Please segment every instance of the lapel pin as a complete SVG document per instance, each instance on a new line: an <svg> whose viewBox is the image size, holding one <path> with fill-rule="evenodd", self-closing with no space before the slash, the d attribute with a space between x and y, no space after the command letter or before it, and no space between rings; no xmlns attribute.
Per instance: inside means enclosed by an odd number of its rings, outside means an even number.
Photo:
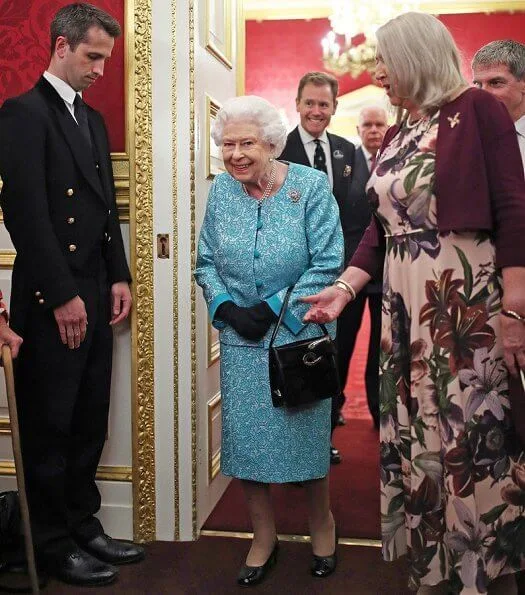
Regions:
<svg viewBox="0 0 525 595"><path fill-rule="evenodd" d="M459 119L460 113L461 112L457 112L453 117L449 117L447 118L449 122L451 128L453 128L458 124L460 123L460 117Z"/></svg>
<svg viewBox="0 0 525 595"><path fill-rule="evenodd" d="M342 159L344 156L342 151L338 149L337 149L333 151L333 157L336 159Z"/></svg>

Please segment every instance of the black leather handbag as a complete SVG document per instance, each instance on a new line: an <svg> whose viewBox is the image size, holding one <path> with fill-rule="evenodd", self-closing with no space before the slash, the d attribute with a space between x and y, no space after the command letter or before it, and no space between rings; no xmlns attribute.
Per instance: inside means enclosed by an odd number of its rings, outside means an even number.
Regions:
<svg viewBox="0 0 525 595"><path fill-rule="evenodd" d="M275 347L274 343L287 308L291 292L291 287L287 292L276 324L270 340L269 351L269 371L271 394L274 407L296 407L310 404L323 399L331 398L340 394L341 390L337 366L337 349L324 325L319 325L323 333L320 337L306 339Z"/></svg>

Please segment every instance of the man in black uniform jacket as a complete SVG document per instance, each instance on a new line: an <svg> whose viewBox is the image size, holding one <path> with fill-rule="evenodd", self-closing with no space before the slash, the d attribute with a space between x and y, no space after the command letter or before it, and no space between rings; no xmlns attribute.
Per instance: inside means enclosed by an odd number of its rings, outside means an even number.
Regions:
<svg viewBox="0 0 525 595"><path fill-rule="evenodd" d="M350 223L347 219L348 209L347 204L353 173L355 150L354 145L342 137L327 132L326 130L337 107L338 82L333 76L320 72L308 72L300 79L296 100L296 108L300 116L300 123L288 136L286 145L280 159L313 167L325 172L329 179L332 190L339 207L342 226L346 244L346 227ZM332 405L332 432L336 426L340 408L345 399L342 394L339 398L334 398ZM331 445L330 456L331 463L339 463L341 459L339 452Z"/></svg>
<svg viewBox="0 0 525 595"><path fill-rule="evenodd" d="M7 100L0 110L0 171L4 184L0 197L5 223L17 252L12 278L11 327L24 338L15 376L27 486L34 537L39 562L53 575L67 582L83 585L106 584L118 577L113 564L137 561L145 556L142 547L109 539L95 515L102 501L94 479L105 439L108 418L112 357L112 326L127 318L131 306L130 279L117 212L107 134L101 115L83 102L79 93L103 74L104 65L120 32L119 24L102 10L86 4L70 4L57 12L51 25L51 57L49 67L33 89L19 97Z"/></svg>
<svg viewBox="0 0 525 595"><path fill-rule="evenodd" d="M380 349L382 289L380 281L375 280L369 283L344 309L339 317L337 330L339 365L342 385L346 384L346 377L367 300L370 314L370 334L365 379L368 406L376 428L379 428L379 359ZM348 265L370 221L372 212L366 193L366 186L375 162L376 155L388 127L387 116L384 109L372 106L362 109L359 115L357 130L362 143L356 152L355 165L346 210L345 253L345 267Z"/></svg>

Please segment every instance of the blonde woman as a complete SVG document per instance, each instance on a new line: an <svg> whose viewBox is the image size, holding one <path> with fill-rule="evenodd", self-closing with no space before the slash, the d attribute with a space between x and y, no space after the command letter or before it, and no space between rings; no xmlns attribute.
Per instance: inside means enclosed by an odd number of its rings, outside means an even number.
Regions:
<svg viewBox="0 0 525 595"><path fill-rule="evenodd" d="M380 367L381 510L384 558L391 561L406 553L410 561L410 587L420 593L517 593L514 574L525 562L525 467L510 403L517 392L516 374L525 367L525 184L514 126L504 106L488 93L467 86L461 74L459 53L449 32L438 19L426 14L406 13L379 28L376 78L399 113L399 123L387 132L367 193L377 212L348 268L334 285L305 300L313 305L304 319L322 322L331 321L381 268L384 273L383 322Z"/></svg>

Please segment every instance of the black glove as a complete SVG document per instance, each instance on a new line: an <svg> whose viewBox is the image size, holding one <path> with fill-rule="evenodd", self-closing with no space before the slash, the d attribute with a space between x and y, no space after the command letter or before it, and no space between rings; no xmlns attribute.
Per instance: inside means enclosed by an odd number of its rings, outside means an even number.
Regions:
<svg viewBox="0 0 525 595"><path fill-rule="evenodd" d="M216 312L216 317L221 319L232 327L238 334L247 339L252 341L256 341L260 339L265 335L272 323L277 317L265 301L251 307L239 307L231 301L227 301L220 305Z"/></svg>

